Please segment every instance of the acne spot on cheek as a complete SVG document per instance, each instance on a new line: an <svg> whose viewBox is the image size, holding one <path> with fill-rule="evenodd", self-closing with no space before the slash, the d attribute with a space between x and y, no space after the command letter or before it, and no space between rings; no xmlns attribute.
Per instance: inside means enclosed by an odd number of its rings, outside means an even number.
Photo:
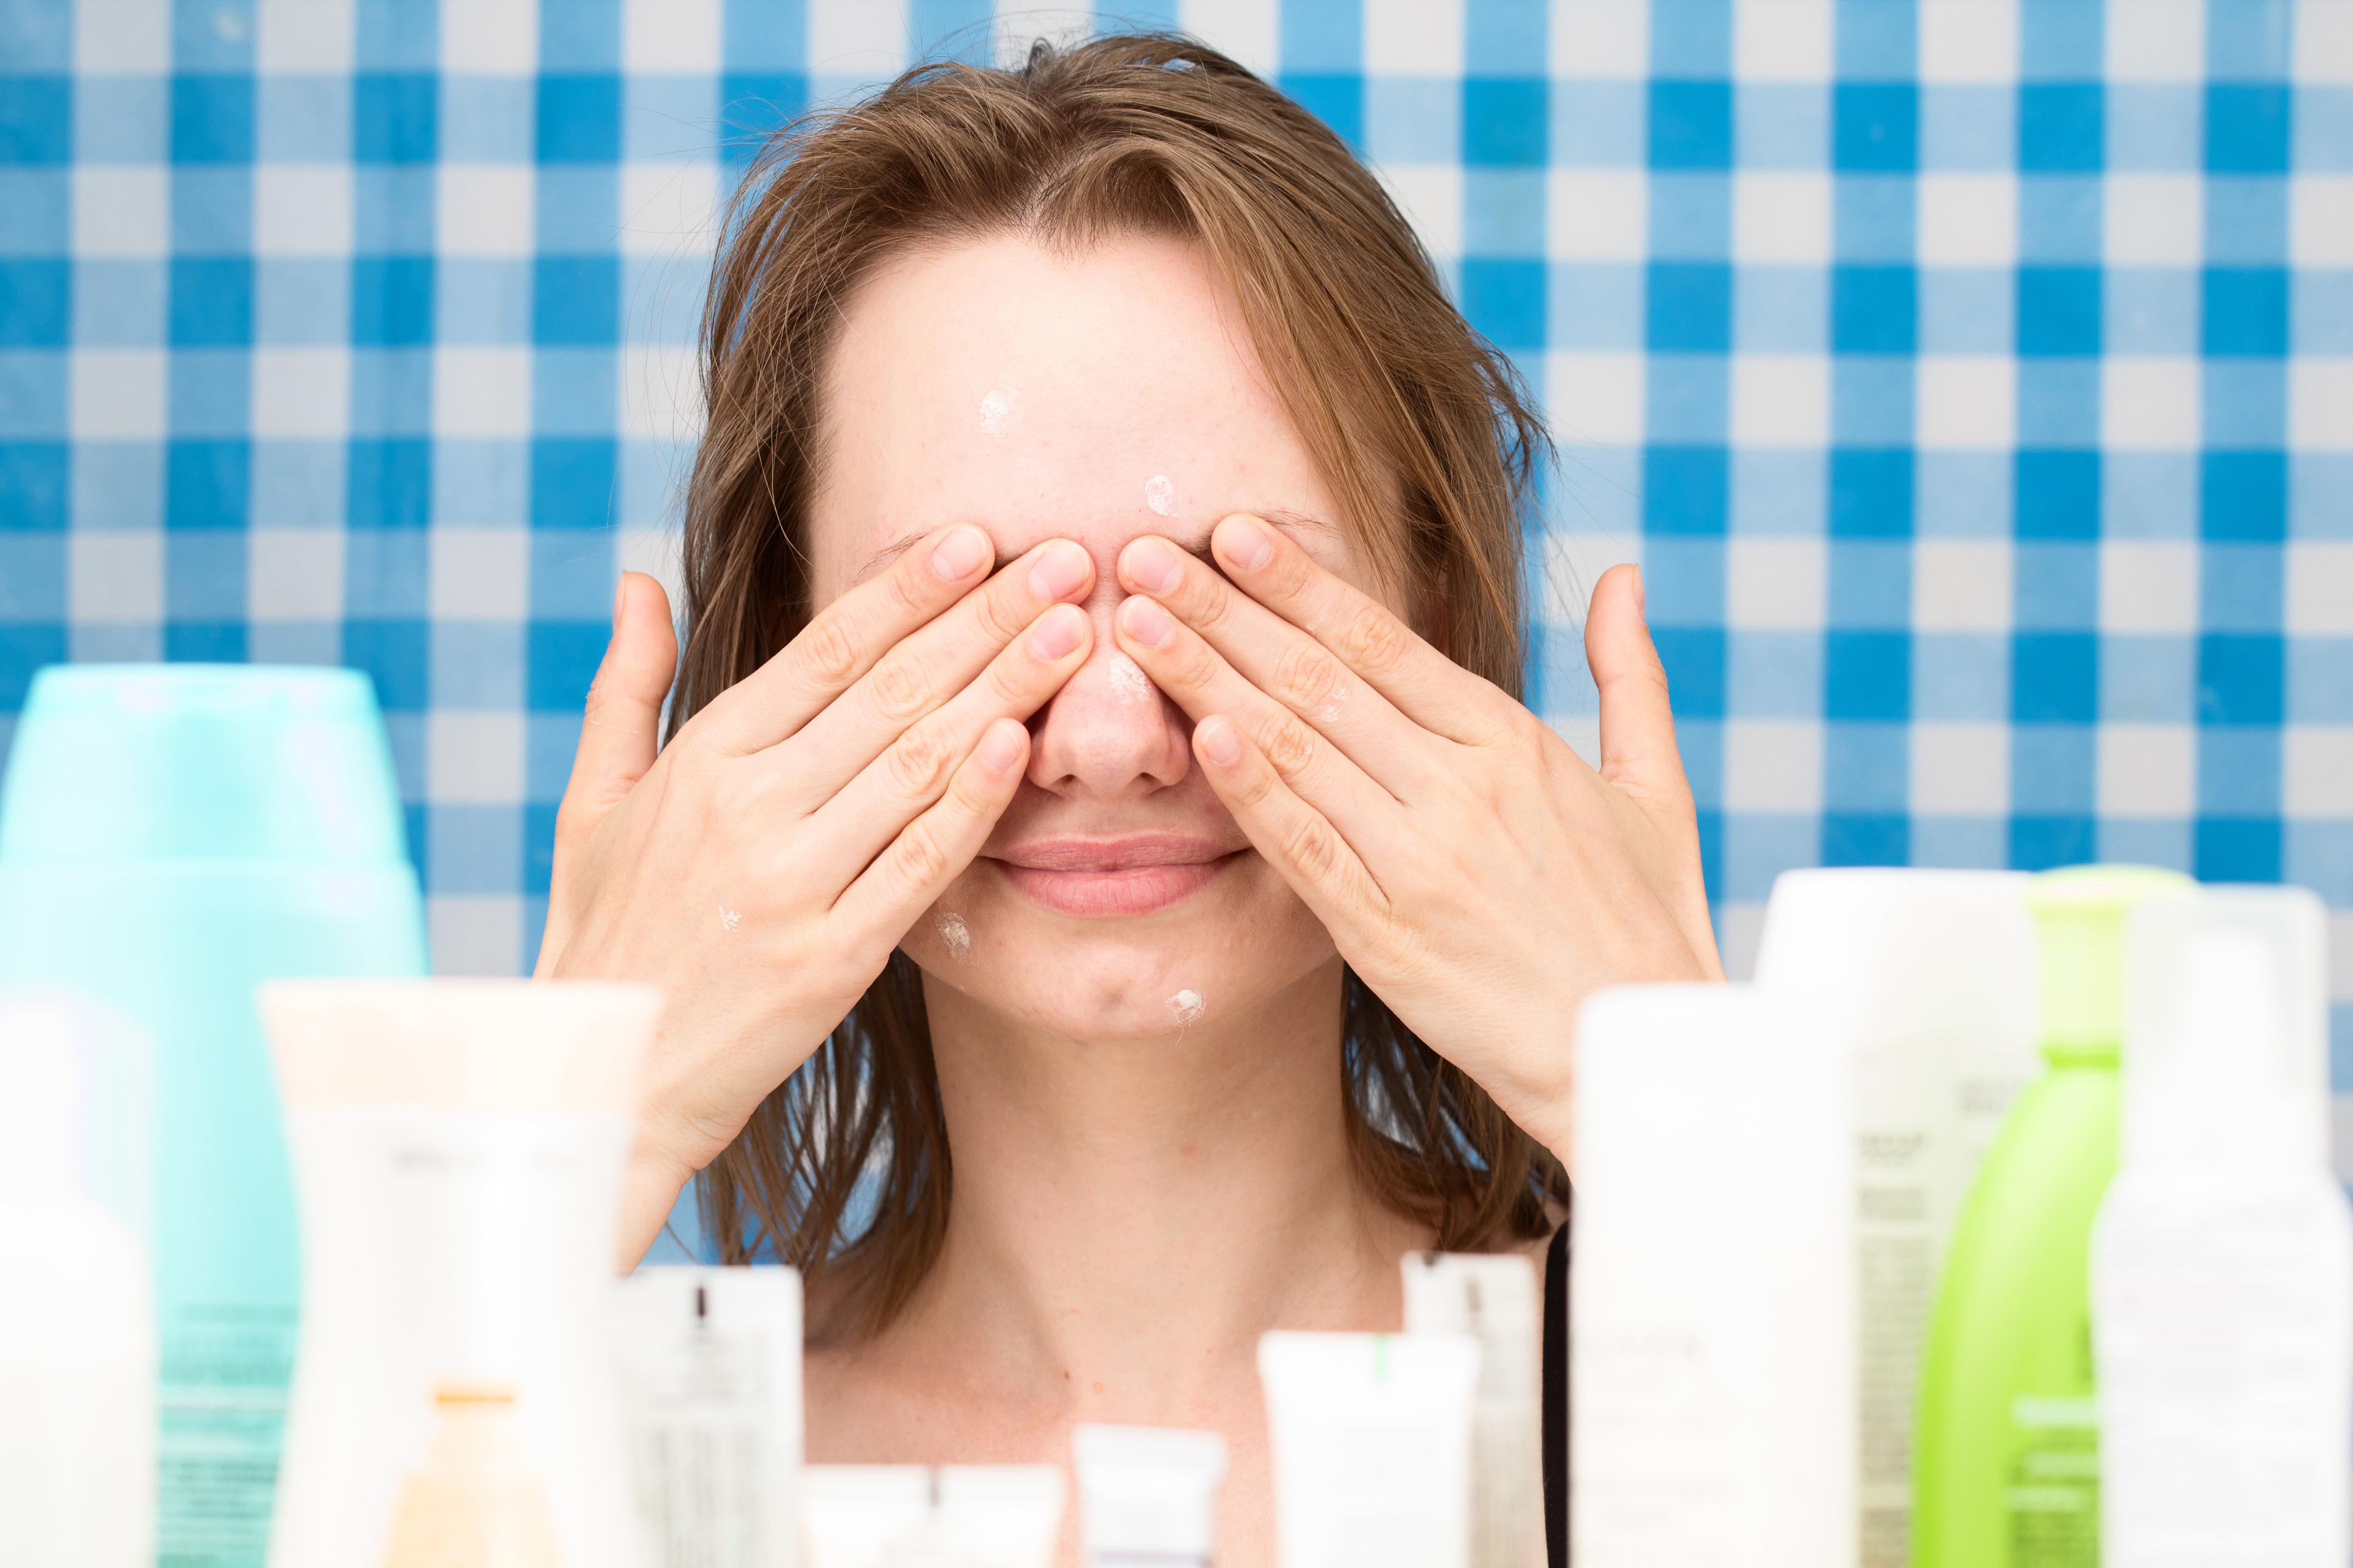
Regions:
<svg viewBox="0 0 2353 1568"><path fill-rule="evenodd" d="M1138 665L1124 652L1113 654L1107 662L1109 677L1114 691L1124 700L1134 702L1148 700L1154 695L1154 688L1149 679Z"/></svg>
<svg viewBox="0 0 2353 1568"><path fill-rule="evenodd" d="M1145 483L1145 498L1147 506L1155 515L1169 517L1176 515L1176 494L1174 483L1167 475L1154 475Z"/></svg>
<svg viewBox="0 0 2353 1568"><path fill-rule="evenodd" d="M960 960L969 957L971 940L968 923L957 913L944 911L936 916L934 922L934 929L952 957Z"/></svg>
<svg viewBox="0 0 2353 1568"><path fill-rule="evenodd" d="M996 388L985 395L979 405L980 426L983 433L991 436L1001 435L1018 408L1018 392L1009 388Z"/></svg>
<svg viewBox="0 0 2353 1568"><path fill-rule="evenodd" d="M1167 998L1166 1006L1172 1022L1181 1028L1198 1019L1206 1010L1206 1001L1198 992L1185 987Z"/></svg>

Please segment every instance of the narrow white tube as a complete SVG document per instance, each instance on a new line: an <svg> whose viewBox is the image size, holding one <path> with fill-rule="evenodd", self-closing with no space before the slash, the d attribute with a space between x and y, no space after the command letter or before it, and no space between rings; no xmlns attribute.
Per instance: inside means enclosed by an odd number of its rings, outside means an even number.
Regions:
<svg viewBox="0 0 2353 1568"><path fill-rule="evenodd" d="M1147 1563L1163 1568L1208 1568L1214 1554L1218 1490L1227 1468L1227 1444L1219 1433L1179 1429L1088 1424L1077 1426L1073 1439L1074 1467L1081 1492L1082 1559L1089 1568L1110 1568Z"/></svg>
<svg viewBox="0 0 2353 1568"><path fill-rule="evenodd" d="M1055 1466L896 1466L816 1465L803 1470L801 1501L804 1568L1050 1568L1064 1501L1064 1472Z"/></svg>
<svg viewBox="0 0 2353 1568"><path fill-rule="evenodd" d="M1481 1374L1474 1401L1472 1500L1472 1568L1525 1568L1542 1558L1543 1500L1541 1488L1541 1331L1535 1260L1517 1254L1479 1255L1427 1253L1409 1255L1402 1263L1407 1332L1469 1333L1482 1345Z"/></svg>

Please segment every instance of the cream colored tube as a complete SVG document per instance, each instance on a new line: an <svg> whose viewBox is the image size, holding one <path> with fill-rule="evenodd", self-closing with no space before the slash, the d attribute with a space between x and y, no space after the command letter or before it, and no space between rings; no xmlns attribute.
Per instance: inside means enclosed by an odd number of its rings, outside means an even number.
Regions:
<svg viewBox="0 0 2353 1568"><path fill-rule="evenodd" d="M1054 1466L818 1466L807 1467L802 1476L803 1568L893 1568L903 1563L939 1568L1050 1568L1064 1501L1064 1473Z"/></svg>

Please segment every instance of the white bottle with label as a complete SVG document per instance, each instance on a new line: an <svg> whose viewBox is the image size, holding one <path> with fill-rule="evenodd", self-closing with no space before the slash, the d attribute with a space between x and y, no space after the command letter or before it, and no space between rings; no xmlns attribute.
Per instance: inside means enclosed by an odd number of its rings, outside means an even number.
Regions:
<svg viewBox="0 0 2353 1568"><path fill-rule="evenodd" d="M2328 1163L2325 909L2303 889L2246 886L2147 901L2135 912L2127 946L2121 1168L2104 1202L2093 1237L2091 1292L2102 1413L2102 1559L2108 1568L2342 1568L2348 1555L2348 1467L2353 1467L2353 1215Z"/></svg>
<svg viewBox="0 0 2353 1568"><path fill-rule="evenodd" d="M1544 1561L1541 1451L1541 1335L1536 1260L1517 1253L1472 1255L1430 1252L1409 1254L1402 1261L1406 1329L1409 1333L1461 1333L1476 1338L1481 1347L1480 1378L1473 1405L1471 1568L1528 1568Z"/></svg>
<svg viewBox="0 0 2353 1568"><path fill-rule="evenodd" d="M1908 1564L1914 1411L1924 1339L1943 1258L1980 1161L2000 1127L2011 1099L2040 1068L2034 1043L2036 935L2024 901L2029 876L2011 872L1872 868L1790 870L1777 879L1766 918L1755 978L1845 1051L1851 1066L1858 1310L1857 1505L1859 1568L1905 1568Z"/></svg>
<svg viewBox="0 0 2353 1568"><path fill-rule="evenodd" d="M7 1240L0 1259L0 1561L61 1568L146 1568L153 1561L157 1361L150 1263L143 1222L148 1178L145 1042L132 1024L61 994L13 993L0 998L0 1232Z"/></svg>
<svg viewBox="0 0 2353 1568"><path fill-rule="evenodd" d="M1620 985L1599 991L1581 1007L1576 1026L1576 1261L1570 1276L1571 1552L1577 1568L1649 1568L1703 1562L1722 1568L1831 1568L1855 1560L1855 1291L1850 1087L1843 1052L1795 1011L1752 987L1693 984Z"/></svg>

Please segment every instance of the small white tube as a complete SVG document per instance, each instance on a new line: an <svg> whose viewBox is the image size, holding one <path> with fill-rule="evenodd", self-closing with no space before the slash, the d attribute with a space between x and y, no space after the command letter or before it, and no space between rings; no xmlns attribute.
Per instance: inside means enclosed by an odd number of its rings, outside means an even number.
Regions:
<svg viewBox="0 0 2353 1568"><path fill-rule="evenodd" d="M1063 1471L1055 1466L902 1466L816 1465L802 1470L802 1568L1051 1568L1064 1500Z"/></svg>
<svg viewBox="0 0 2353 1568"><path fill-rule="evenodd" d="M786 1268L642 1267L617 1286L615 1338L622 1372L625 1415L649 1568L792 1568L797 1560L796 1489L802 1444L800 1279Z"/></svg>
<svg viewBox="0 0 2353 1568"><path fill-rule="evenodd" d="M1517 1254L1473 1255L1434 1253L1409 1254L1403 1261L1405 1325L1409 1333L1467 1333L1479 1341L1482 1352L1472 1435L1472 1568L1525 1568L1542 1558L1540 1332L1535 1261Z"/></svg>
<svg viewBox="0 0 2353 1568"><path fill-rule="evenodd" d="M1228 1466L1224 1437L1215 1432L1106 1425L1080 1425L1074 1432L1074 1465L1082 1498L1082 1561L1090 1568L1147 1563L1172 1568L1208 1568L1213 1558L1218 1490Z"/></svg>
<svg viewBox="0 0 2353 1568"><path fill-rule="evenodd" d="M1284 1568L1466 1568L1469 1562L1472 1428L1480 1356L1478 1341L1462 1334L1384 1334L1272 1331L1260 1339L1259 1364L1267 1401L1275 1482L1279 1559Z"/></svg>

